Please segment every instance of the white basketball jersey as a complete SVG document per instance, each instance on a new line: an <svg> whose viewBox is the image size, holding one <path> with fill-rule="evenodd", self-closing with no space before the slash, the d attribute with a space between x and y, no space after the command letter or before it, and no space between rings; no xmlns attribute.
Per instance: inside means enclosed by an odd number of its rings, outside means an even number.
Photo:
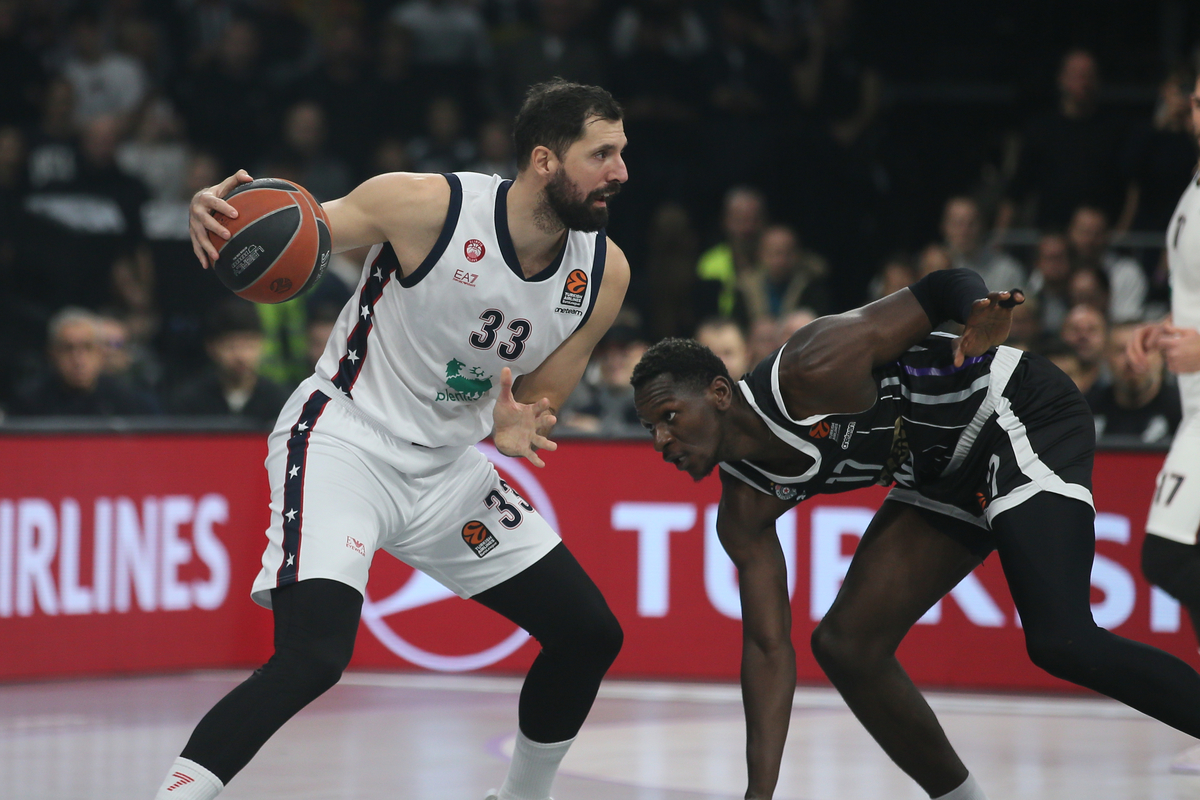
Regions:
<svg viewBox="0 0 1200 800"><path fill-rule="evenodd" d="M391 244L376 245L369 253L355 296L342 311L316 371L360 409L402 440L428 447L473 445L490 434L502 367L511 367L514 378L535 369L589 318L602 280L606 253L606 234L569 231L564 248L551 265L529 279L523 276L508 229L506 197L512 182L475 173L446 174L452 192L442 233L425 261L404 278Z"/></svg>
<svg viewBox="0 0 1200 800"><path fill-rule="evenodd" d="M1167 232L1167 252L1171 286L1171 304L1173 323L1176 327L1200 329L1200 173L1189 184L1178 203ZM1187 415L1200 414L1200 373L1179 375L1179 383L1184 410Z"/></svg>

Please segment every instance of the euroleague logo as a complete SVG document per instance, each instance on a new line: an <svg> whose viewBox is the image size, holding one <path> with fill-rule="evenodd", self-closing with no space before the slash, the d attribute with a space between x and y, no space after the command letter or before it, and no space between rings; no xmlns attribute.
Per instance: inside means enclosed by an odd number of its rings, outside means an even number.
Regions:
<svg viewBox="0 0 1200 800"><path fill-rule="evenodd" d="M464 254L468 262L475 263L481 260L486 252L483 243L477 239L469 239L464 246Z"/></svg>
<svg viewBox="0 0 1200 800"><path fill-rule="evenodd" d="M388 595L377 598L371 596L371 588L387 578L385 573L410 569L389 556L383 556L372 565L371 582L364 593L362 621L375 638L396 656L425 669L446 672L468 671L482 668L502 660L519 650L530 638L527 632L506 620L496 621L496 615L477 604L459 600L454 593L421 571L414 570ZM419 644L421 623L430 628L429 615L421 615L421 610L442 602L457 603L466 629L473 626L465 624L476 615L490 626L487 641L470 643L460 647L468 652L437 652L443 648ZM522 460L504 456L489 444L482 443L476 446L493 464L503 479L532 504L554 530L558 530L557 518L549 497L532 472ZM473 519L462 526L461 539L481 558L498 544L497 539L483 522ZM426 634L426 638L442 643L445 649L453 649L453 644L448 642L443 614L436 621L436 636ZM457 538L460 531L447 532Z"/></svg>
<svg viewBox="0 0 1200 800"><path fill-rule="evenodd" d="M561 305L577 308L581 308L588 283L588 274L579 268L571 271L567 278L560 302Z"/></svg>

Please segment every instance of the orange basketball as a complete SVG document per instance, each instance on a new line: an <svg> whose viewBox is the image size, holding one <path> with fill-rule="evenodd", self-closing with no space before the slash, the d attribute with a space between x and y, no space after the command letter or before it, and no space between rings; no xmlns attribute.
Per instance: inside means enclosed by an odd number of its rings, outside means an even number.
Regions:
<svg viewBox="0 0 1200 800"><path fill-rule="evenodd" d="M472 546L480 544L485 540L489 533L486 527L480 521L470 521L462 528L462 535L465 541Z"/></svg>
<svg viewBox="0 0 1200 800"><path fill-rule="evenodd" d="M584 271L577 269L571 272L567 278L566 287L569 292L573 294L579 294L583 293L587 286L587 276Z"/></svg>
<svg viewBox="0 0 1200 800"><path fill-rule="evenodd" d="M257 303L280 303L302 294L317 283L330 261L331 241L327 215L307 190L293 183L279 179L263 178L240 185L223 198L240 212L235 220L216 212L216 219L229 230L231 237L226 241L210 231L208 237L220 255L213 268L221 281L238 296Z"/></svg>

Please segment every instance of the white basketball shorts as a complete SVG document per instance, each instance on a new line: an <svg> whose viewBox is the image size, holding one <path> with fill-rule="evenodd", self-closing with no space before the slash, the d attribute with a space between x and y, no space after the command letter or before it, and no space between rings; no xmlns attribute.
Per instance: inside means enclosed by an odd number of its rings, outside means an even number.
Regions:
<svg viewBox="0 0 1200 800"><path fill-rule="evenodd" d="M1146 526L1147 532L1175 541L1195 545L1200 527L1200 412L1185 416L1175 436L1166 460L1158 476Z"/></svg>
<svg viewBox="0 0 1200 800"><path fill-rule="evenodd" d="M271 492L271 521L262 569L252 585L252 599L269 609L271 589L314 577L340 581L364 593L374 552L380 548L432 577L463 598L473 596L508 579L537 562L561 541L545 520L501 478L486 457L474 447L427 448L400 441L325 382L312 377L301 384L284 407L268 442L267 467Z"/></svg>

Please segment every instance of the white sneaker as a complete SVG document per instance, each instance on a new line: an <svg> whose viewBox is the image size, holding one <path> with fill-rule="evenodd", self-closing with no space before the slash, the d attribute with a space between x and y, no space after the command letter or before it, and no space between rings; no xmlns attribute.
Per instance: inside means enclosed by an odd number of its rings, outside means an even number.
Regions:
<svg viewBox="0 0 1200 800"><path fill-rule="evenodd" d="M1178 754L1171 762L1170 769L1171 773L1186 774L1200 774L1200 745L1196 745Z"/></svg>
<svg viewBox="0 0 1200 800"><path fill-rule="evenodd" d="M498 800L498 789L490 789L483 800Z"/></svg>

